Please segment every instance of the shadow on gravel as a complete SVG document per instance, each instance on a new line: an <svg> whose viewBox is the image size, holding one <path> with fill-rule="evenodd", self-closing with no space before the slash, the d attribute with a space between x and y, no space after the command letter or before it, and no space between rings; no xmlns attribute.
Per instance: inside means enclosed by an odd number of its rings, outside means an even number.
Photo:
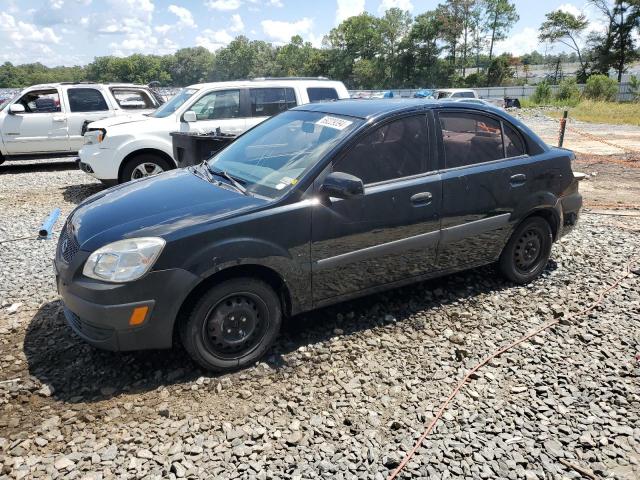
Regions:
<svg viewBox="0 0 640 480"><path fill-rule="evenodd" d="M78 204L90 196L105 189L106 187L100 183L89 183L87 184L80 184L63 187L63 199L69 203Z"/></svg>
<svg viewBox="0 0 640 480"><path fill-rule="evenodd" d="M1 165L0 166L0 175L5 174L15 174L48 171L54 171L73 170L78 168L76 161L73 158L68 160L58 161L25 161L25 163L18 161L13 162L9 161Z"/></svg>
<svg viewBox="0 0 640 480"><path fill-rule="evenodd" d="M75 335L65 321L60 300L43 305L32 319L27 329L23 346L30 374L53 388L53 396L58 400L69 403L102 401L124 392L131 393L145 392L165 385L182 384L194 381L201 376L218 377L199 368L178 344L171 350L118 353L103 351L88 345ZM438 307L474 297L480 294L494 292L513 287L497 275L492 265L408 286L329 307L287 320L275 345L264 361L276 370L318 360L296 358L295 364L289 364L284 356L303 346L324 342L335 336L334 330L339 328L344 336L392 323L403 324L408 328L424 328L411 323L410 317L419 311L427 314ZM549 261L545 274L557 268L555 262ZM243 373L252 373L250 368Z"/></svg>

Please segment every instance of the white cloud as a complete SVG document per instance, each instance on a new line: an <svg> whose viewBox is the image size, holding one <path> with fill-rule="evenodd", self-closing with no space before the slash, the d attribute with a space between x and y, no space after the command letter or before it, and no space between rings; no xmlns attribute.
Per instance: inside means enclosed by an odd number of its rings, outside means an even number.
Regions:
<svg viewBox="0 0 640 480"><path fill-rule="evenodd" d="M337 0L336 20L336 24L338 24L349 17L357 15L361 13L365 10L365 0Z"/></svg>
<svg viewBox="0 0 640 480"><path fill-rule="evenodd" d="M213 10L228 11L237 10L242 4L241 0L209 0L204 3L208 8Z"/></svg>
<svg viewBox="0 0 640 480"><path fill-rule="evenodd" d="M497 56L502 53L511 53L517 56L525 54L537 49L539 45L538 36L538 31L531 27L526 27L515 34L509 35L507 39L495 43L494 52Z"/></svg>
<svg viewBox="0 0 640 480"><path fill-rule="evenodd" d="M197 27L192 14L187 8L181 7L173 4L168 7L168 11L172 13L178 17L178 27Z"/></svg>
<svg viewBox="0 0 640 480"><path fill-rule="evenodd" d="M232 32L241 32L243 31L245 26L241 17L239 14L234 14L231 18L231 25L228 29Z"/></svg>
<svg viewBox="0 0 640 480"><path fill-rule="evenodd" d="M277 7L279 8L284 6L282 1L280 0L267 0L266 5L269 6L273 7Z"/></svg>
<svg viewBox="0 0 640 480"><path fill-rule="evenodd" d="M214 51L227 45L234 39L226 30L222 30L216 31L209 29L205 29L200 35L196 37L196 45L204 47L211 51Z"/></svg>
<svg viewBox="0 0 640 480"><path fill-rule="evenodd" d="M270 20L263 20L261 23L264 33L270 38L283 43L289 42L292 36L297 35L305 36L309 34L313 25L313 20L306 17L298 21L294 22L290 22Z"/></svg>
<svg viewBox="0 0 640 480"><path fill-rule="evenodd" d="M0 12L0 35L12 42L14 46L21 48L23 43L59 44L61 39L50 27L39 28L33 24L17 20L11 15L4 12Z"/></svg>
<svg viewBox="0 0 640 480"><path fill-rule="evenodd" d="M161 25L155 26L154 29L156 32L162 35L165 35L173 28L172 25L167 24L163 24Z"/></svg>
<svg viewBox="0 0 640 480"><path fill-rule="evenodd" d="M379 6L378 11L381 15L389 9L394 8L399 8L402 10L414 11L413 10L414 7L411 0L382 0Z"/></svg>

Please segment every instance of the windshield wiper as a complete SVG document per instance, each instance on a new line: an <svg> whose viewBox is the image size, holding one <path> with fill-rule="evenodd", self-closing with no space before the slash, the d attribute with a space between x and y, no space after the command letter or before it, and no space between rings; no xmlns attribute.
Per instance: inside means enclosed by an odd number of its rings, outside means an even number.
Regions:
<svg viewBox="0 0 640 480"><path fill-rule="evenodd" d="M245 195L249 195L246 188L236 179L223 170L218 170L212 169L208 166L208 170L215 175L224 178L230 182L238 191Z"/></svg>

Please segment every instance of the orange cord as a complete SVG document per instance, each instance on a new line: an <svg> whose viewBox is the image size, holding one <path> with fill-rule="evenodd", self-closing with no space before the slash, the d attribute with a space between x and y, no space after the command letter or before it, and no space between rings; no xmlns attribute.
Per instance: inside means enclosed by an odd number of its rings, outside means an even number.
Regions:
<svg viewBox="0 0 640 480"><path fill-rule="evenodd" d="M459 392L472 375L496 357L535 336L539 333L559 323L561 319L555 319L544 324L510 344L503 347L492 353L470 370L457 385L442 405L430 423L425 431L393 472L389 475L387 480L392 480L396 478L413 456L429 434L432 432L436 424L452 400ZM627 263L626 268L626 273L621 276L599 294L598 299L589 306L563 319L566 321L588 313L595 309L604 299L605 295L620 285L623 280L630 276L632 272L631 265L636 259L632 257Z"/></svg>

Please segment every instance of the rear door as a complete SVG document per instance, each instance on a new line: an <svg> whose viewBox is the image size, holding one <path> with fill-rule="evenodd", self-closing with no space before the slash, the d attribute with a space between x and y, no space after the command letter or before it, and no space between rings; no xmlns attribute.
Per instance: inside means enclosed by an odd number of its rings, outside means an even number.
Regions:
<svg viewBox="0 0 640 480"><path fill-rule="evenodd" d="M332 298L391 283L432 271L435 267L440 222L441 180L433 165L429 145L427 122L425 114L414 114L375 127L357 140L333 163L332 170L352 174L362 179L365 185L365 195L349 199L329 199L314 208L312 215L312 248L313 298L316 303Z"/></svg>
<svg viewBox="0 0 640 480"><path fill-rule="evenodd" d="M70 147L71 151L77 151L83 146L83 124L89 123L115 115L113 110L108 104L104 94L100 89L93 87L86 87L71 87L66 89L66 99L68 128Z"/></svg>
<svg viewBox="0 0 640 480"><path fill-rule="evenodd" d="M298 104L294 89L290 87L271 87L267 88L249 88L249 95L250 117L248 120L247 129L263 121L276 114L294 107Z"/></svg>
<svg viewBox="0 0 640 480"><path fill-rule="evenodd" d="M497 259L511 230L511 216L526 188L529 160L525 153L523 142L516 132L497 117L487 114L470 110L448 110L437 112L439 132L443 189L442 220L442 231L438 261L439 268L444 269L475 265Z"/></svg>
<svg viewBox="0 0 640 480"><path fill-rule="evenodd" d="M27 92L15 102L25 107L25 113L10 114L7 107L6 114L0 128L2 130L6 149L9 155L40 153L63 153L69 151L69 146L66 117L60 101L60 92L58 88L45 88Z"/></svg>

